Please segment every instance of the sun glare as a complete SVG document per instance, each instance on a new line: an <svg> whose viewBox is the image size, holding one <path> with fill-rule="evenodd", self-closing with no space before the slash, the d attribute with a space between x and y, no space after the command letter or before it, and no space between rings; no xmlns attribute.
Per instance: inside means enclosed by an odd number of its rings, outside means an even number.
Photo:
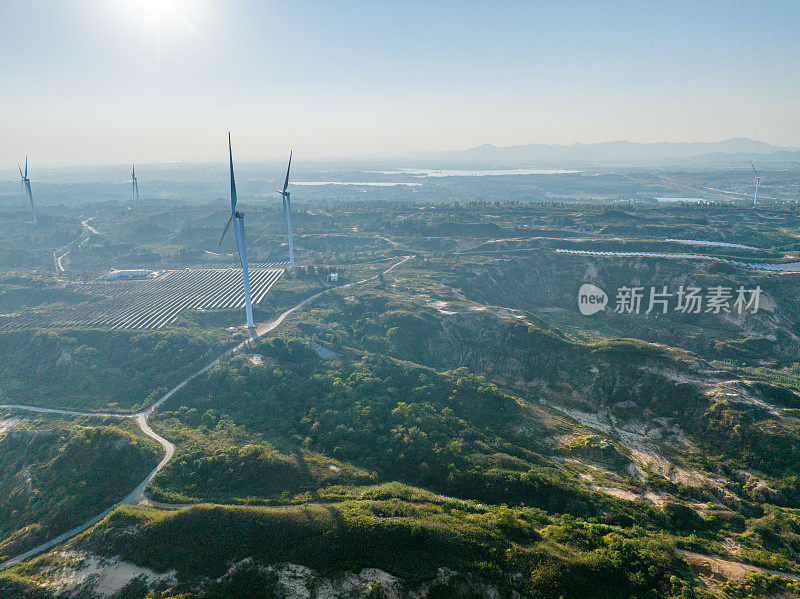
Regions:
<svg viewBox="0 0 800 599"><path fill-rule="evenodd" d="M126 17L144 27L153 34L170 33L181 31L192 33L196 32L196 24L197 2L190 0L121 0Z"/></svg>

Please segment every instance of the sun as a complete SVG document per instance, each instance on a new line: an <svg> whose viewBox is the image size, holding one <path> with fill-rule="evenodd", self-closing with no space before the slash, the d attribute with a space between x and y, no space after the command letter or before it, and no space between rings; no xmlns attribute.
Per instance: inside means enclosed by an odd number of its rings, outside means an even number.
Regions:
<svg viewBox="0 0 800 599"><path fill-rule="evenodd" d="M138 23L154 33L168 32L182 29L191 32L195 32L195 18L197 11L197 0L119 0L127 17Z"/></svg>

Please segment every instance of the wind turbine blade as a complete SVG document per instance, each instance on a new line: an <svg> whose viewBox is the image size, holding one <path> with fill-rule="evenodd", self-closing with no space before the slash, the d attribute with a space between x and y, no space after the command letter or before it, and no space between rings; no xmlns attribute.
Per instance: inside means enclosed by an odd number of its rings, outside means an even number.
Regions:
<svg viewBox="0 0 800 599"><path fill-rule="evenodd" d="M225 235L233 222L234 217L232 215L225 227L221 238L219 244L220 247L222 242L224 239ZM238 239L237 242L238 244Z"/></svg>
<svg viewBox="0 0 800 599"><path fill-rule="evenodd" d="M231 140L230 131L229 134L229 152L230 174L231 196L231 209L232 213L235 212L236 202L237 204L237 199L235 183L234 170L232 158Z"/></svg>
<svg viewBox="0 0 800 599"><path fill-rule="evenodd" d="M28 157L26 154L25 166L25 170L24 174L25 178L27 178L28 166Z"/></svg>
<svg viewBox="0 0 800 599"><path fill-rule="evenodd" d="M288 185L290 172L292 156L292 152L290 150L290 156L284 185L283 189L283 193L285 193L287 189Z"/></svg>
<svg viewBox="0 0 800 599"><path fill-rule="evenodd" d="M18 169L22 180L24 177L23 172L21 167L18 162Z"/></svg>
<svg viewBox="0 0 800 599"><path fill-rule="evenodd" d="M750 163L754 173L757 177L757 172L755 168L752 160L750 160Z"/></svg>

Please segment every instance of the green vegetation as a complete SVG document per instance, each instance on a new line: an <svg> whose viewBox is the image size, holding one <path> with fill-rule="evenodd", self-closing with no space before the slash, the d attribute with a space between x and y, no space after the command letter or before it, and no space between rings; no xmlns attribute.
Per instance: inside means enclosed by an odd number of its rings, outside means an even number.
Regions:
<svg viewBox="0 0 800 599"><path fill-rule="evenodd" d="M120 508L75 544L75 548L108 554L120 554L125 560L160 571L174 568L189 587L199 574L214 577L224 575L230 564L251 557L264 564L287 560L322 570L376 567L412 581L431 579L442 565L464 572L474 572L503 589L515 589L527 595L555 599L568 591L572 597L594 597L600 588L606 597L647 596L680 596L684 588L691 592L691 578L668 538L563 516L551 517L533 508L482 507L468 502L437 501L418 504L397 499L348 501L332 506L317 505L286 508L239 508L204 506L173 512ZM42 558L38 567L47 567L48 557ZM284 543L287 537L301 542Z"/></svg>
<svg viewBox="0 0 800 599"><path fill-rule="evenodd" d="M0 333L0 399L3 403L37 405L78 410L108 410L133 411L151 404L158 396L225 350L227 338L219 333L200 333L178 329L163 331L104 331L89 329L65 330L26 330Z"/></svg>
<svg viewBox="0 0 800 599"><path fill-rule="evenodd" d="M733 597L800 596L797 584L781 574L800 570L800 309L796 300L797 277L695 259L604 258L556 253L556 249L682 252L755 262L797 261L800 239L796 209L785 207L752 211L720 206L581 206L505 203L346 205L312 207L297 214L299 267L283 276L255 311L260 323L332 284L324 276L335 269L346 284L374 276L405 254L416 258L366 284L331 290L286 319L279 329L194 379L152 414L151 427L176 445L175 455L149 486L147 496L156 502L197 504L189 509L121 508L66 547L177 575L167 583L132 579L115 599L205 599L282 596L277 564L298 563L329 579L372 566L401 577L406 589L426 588L430 597L474 597L478 592L457 585L469 579L526 597ZM103 411L138 411L242 338L223 329L242 320L240 310L186 311L175 325L159 331L25 330L0 332L0 396L3 402ZM109 507L139 482L161 453L128 422L44 419L0 435L2 483L0 554L10 555ZM81 284L97 273L104 257L161 267L229 266L205 210L177 210L174 229L164 230L152 214L124 229L107 218L69 258L87 265L60 277L21 271L0 278L0 327L9 313L55 310L96 301L96 287ZM626 285L762 287L764 302L758 314L708 313L617 314L611 309L587 318L575 309L577 288L585 281L603 287L613 305L616 288ZM76 558L51 552L0 574L0 595L43 597L49 592L36 585ZM286 259L274 210L248 212L256 261ZM738 574L709 572L693 555L700 552L737 564ZM667 239L702 239L752 245L759 249L684 245ZM40 237L18 263L29 270L47 246ZM455 582L438 580L440 567L458 572ZM65 226L48 222L51 237Z"/></svg>
<svg viewBox="0 0 800 599"><path fill-rule="evenodd" d="M758 572L750 572L743 580L734 582L726 582L721 585L722 589L726 596L746 599L777 595L784 593L800 593L800 584L789 582L784 578L776 575L768 575Z"/></svg>
<svg viewBox="0 0 800 599"><path fill-rule="evenodd" d="M323 454L374 473L378 480L398 480L453 495L473 498L492 503L524 502L554 510L558 507L584 514L597 513L603 502L591 507L587 497L565 485L562 477L531 449L532 443L497 436L514 421L522 417L522 410L515 400L466 370L444 374L383 358L369 358L344 364L338 369L328 369L306 345L279 339L258 344L254 349L278 367L254 364L244 356L234 358L193 382L174 399L157 418L169 428L159 429L168 435L183 428L197 427L204 435L221 439L214 446L240 442L249 430L292 452L298 452L306 470L309 455ZM234 483L234 488L254 490L256 484L268 498L272 479L286 476L286 491L301 491L295 478L298 460L258 446L246 446L245 451L215 450L200 458L197 443L178 443L178 457L154 481L158 490L218 501L222 476L236 482L241 475L253 481ZM345 470L329 482L341 485L350 474ZM266 478L258 474L263 463L276 470ZM180 401L177 411L169 408Z"/></svg>
<svg viewBox="0 0 800 599"><path fill-rule="evenodd" d="M134 433L129 423L110 423L93 428L81 421L72 422L46 418L25 421L0 438L0 561L22 552L39 543L60 534L98 514L133 490L158 461L158 449L152 441Z"/></svg>
<svg viewBox="0 0 800 599"><path fill-rule="evenodd" d="M24 276L15 274L0 277L0 314L18 310L35 308L46 305L51 306L71 305L90 300L90 296L68 288L64 283L58 284L46 277L36 276Z"/></svg>

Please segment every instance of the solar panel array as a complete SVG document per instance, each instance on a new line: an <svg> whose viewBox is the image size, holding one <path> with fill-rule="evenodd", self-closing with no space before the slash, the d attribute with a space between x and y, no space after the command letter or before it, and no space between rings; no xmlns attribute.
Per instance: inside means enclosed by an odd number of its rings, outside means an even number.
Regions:
<svg viewBox="0 0 800 599"><path fill-rule="evenodd" d="M244 292L241 268L235 269L204 269L166 270L160 276L150 279L94 281L81 287L83 291L104 296L110 299L94 304L58 310L31 311L0 318L0 329L15 329L31 327L59 327L82 326L116 329L158 329L175 321L182 311L189 309L236 309L244 307ZM260 268L249 269L252 304L257 305L283 273L284 269Z"/></svg>

